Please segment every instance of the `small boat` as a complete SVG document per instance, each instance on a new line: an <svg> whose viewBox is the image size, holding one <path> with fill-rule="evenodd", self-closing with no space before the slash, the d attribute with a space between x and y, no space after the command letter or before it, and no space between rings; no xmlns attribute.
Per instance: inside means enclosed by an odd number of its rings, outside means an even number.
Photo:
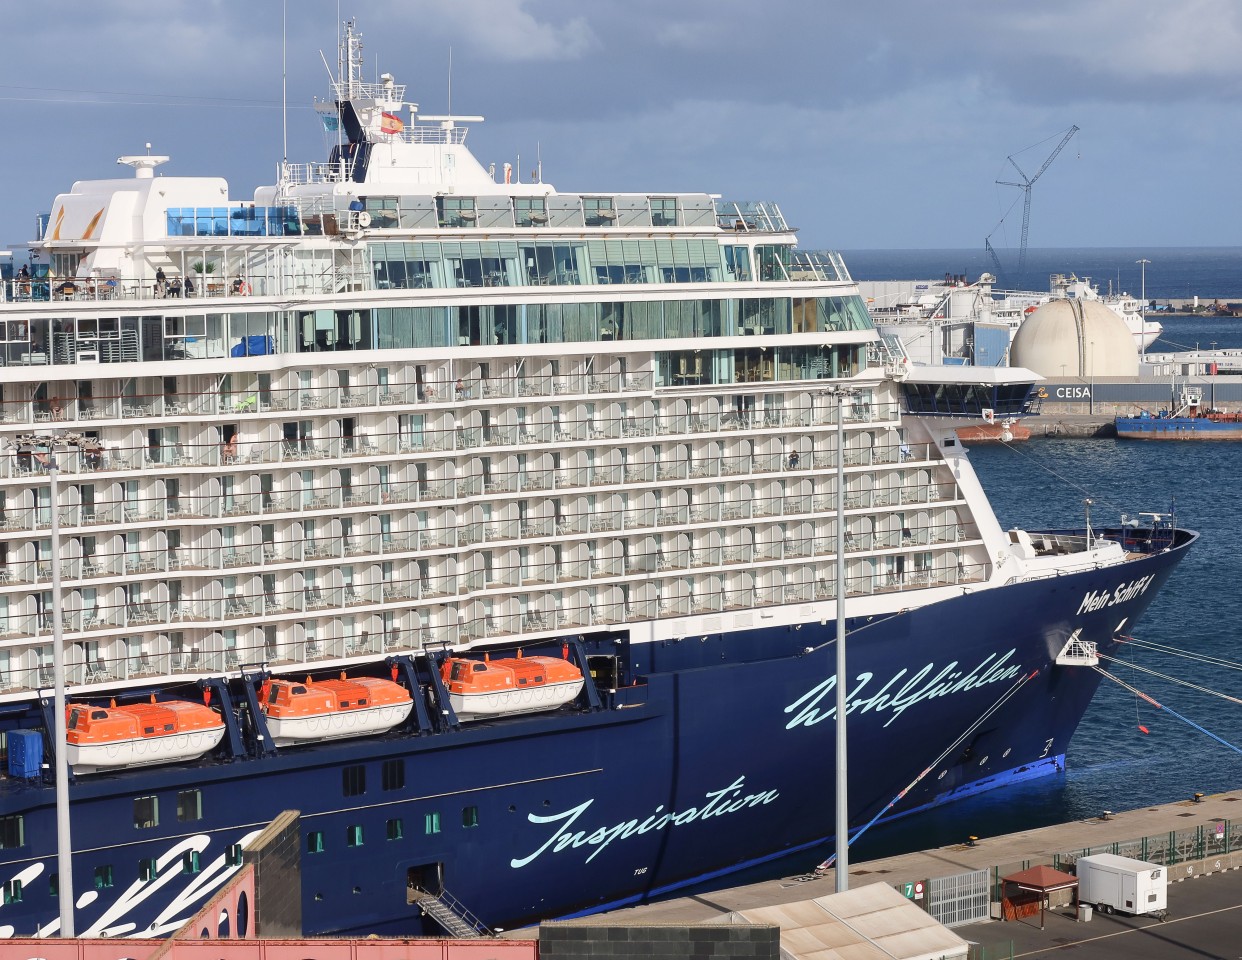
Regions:
<svg viewBox="0 0 1242 960"><path fill-rule="evenodd" d="M67 709L67 760L76 775L115 769L177 762L198 758L216 747L223 738L226 725L217 713L203 704L178 700L156 702L153 696L151 702L107 707L71 703Z"/></svg>
<svg viewBox="0 0 1242 960"><path fill-rule="evenodd" d="M441 676L449 692L450 703L459 720L463 721L554 709L573 700L582 689L584 680L581 670L563 658L542 656L523 657L520 651L516 658L490 659L448 658L441 667Z"/></svg>
<svg viewBox="0 0 1242 960"><path fill-rule="evenodd" d="M343 673L340 679L295 681L286 679L273 679L266 682L261 691L261 704L272 739L277 746L287 746L344 738L364 736L387 731L404 721L414 708L409 690L395 682L378 678L362 677L347 679Z"/></svg>
<svg viewBox="0 0 1242 960"><path fill-rule="evenodd" d="M1182 406L1174 412L1162 410L1155 414L1144 409L1135 416L1114 418L1118 437L1131 439L1198 440L1242 440L1242 413L1203 409L1200 395L1187 392L1182 394Z"/></svg>

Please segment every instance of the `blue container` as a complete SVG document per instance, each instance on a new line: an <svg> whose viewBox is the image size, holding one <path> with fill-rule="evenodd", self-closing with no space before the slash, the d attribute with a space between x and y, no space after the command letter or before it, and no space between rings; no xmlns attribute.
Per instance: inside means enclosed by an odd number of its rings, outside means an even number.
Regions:
<svg viewBox="0 0 1242 960"><path fill-rule="evenodd" d="M28 730L19 730L8 733L8 768L9 776L14 778L33 779L40 776L43 760L43 738L41 732Z"/></svg>

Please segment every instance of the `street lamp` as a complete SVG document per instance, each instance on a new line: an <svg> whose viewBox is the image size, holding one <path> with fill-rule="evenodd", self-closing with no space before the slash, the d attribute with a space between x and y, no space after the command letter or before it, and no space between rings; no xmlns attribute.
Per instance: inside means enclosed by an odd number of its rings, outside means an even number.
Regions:
<svg viewBox="0 0 1242 960"><path fill-rule="evenodd" d="M80 449L86 441L76 434L60 435L23 435L16 438L17 446L46 447L48 451L45 467L49 483L54 695L54 712L53 747L54 752L58 881L57 885L61 938L74 938L72 859L69 813L68 769L66 741L66 704L63 638L64 610L62 585L58 489L59 466L56 456L56 448Z"/></svg>
<svg viewBox="0 0 1242 960"><path fill-rule="evenodd" d="M836 736L835 887L837 893L848 891L848 863L849 833L847 743L846 717L848 704L846 662L846 638L845 597L846 593L844 456L845 452L844 403L847 397L853 399L853 391L838 389L832 392L836 403L836 483L837 487L836 510L836 553L837 557L835 598L836 620Z"/></svg>
<svg viewBox="0 0 1242 960"><path fill-rule="evenodd" d="M1145 291L1145 267L1152 261L1145 259L1141 259L1135 262L1141 266L1141 297L1140 310L1142 338L1143 343L1140 352L1145 352L1146 330L1146 324L1145 317L1147 306Z"/></svg>

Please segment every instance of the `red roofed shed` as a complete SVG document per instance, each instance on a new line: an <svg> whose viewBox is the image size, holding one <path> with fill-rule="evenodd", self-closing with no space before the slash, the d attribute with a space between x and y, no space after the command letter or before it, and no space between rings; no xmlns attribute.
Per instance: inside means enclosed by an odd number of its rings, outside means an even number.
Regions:
<svg viewBox="0 0 1242 960"><path fill-rule="evenodd" d="M1005 919L1014 920L1039 914L1041 930L1044 925L1044 907L1048 893L1078 887L1078 880L1075 876L1041 865L1003 877L1002 908Z"/></svg>

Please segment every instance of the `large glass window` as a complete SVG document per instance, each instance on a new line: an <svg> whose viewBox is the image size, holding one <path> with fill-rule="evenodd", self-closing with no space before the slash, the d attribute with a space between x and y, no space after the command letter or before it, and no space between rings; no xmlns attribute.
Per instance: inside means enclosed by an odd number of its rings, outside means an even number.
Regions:
<svg viewBox="0 0 1242 960"><path fill-rule="evenodd" d="M548 217L545 198L541 197L515 197L514 202L514 212L516 225L521 227L544 226L548 221Z"/></svg>
<svg viewBox="0 0 1242 960"><path fill-rule="evenodd" d="M478 217L475 207L475 197L447 197L437 197L437 210L440 227L466 227L473 226Z"/></svg>
<svg viewBox="0 0 1242 960"><path fill-rule="evenodd" d="M612 197L583 197L582 201L585 226L611 226L617 218Z"/></svg>
<svg viewBox="0 0 1242 960"><path fill-rule="evenodd" d="M651 221L652 227L660 227L677 226L677 202L675 197L661 198L650 197Z"/></svg>

